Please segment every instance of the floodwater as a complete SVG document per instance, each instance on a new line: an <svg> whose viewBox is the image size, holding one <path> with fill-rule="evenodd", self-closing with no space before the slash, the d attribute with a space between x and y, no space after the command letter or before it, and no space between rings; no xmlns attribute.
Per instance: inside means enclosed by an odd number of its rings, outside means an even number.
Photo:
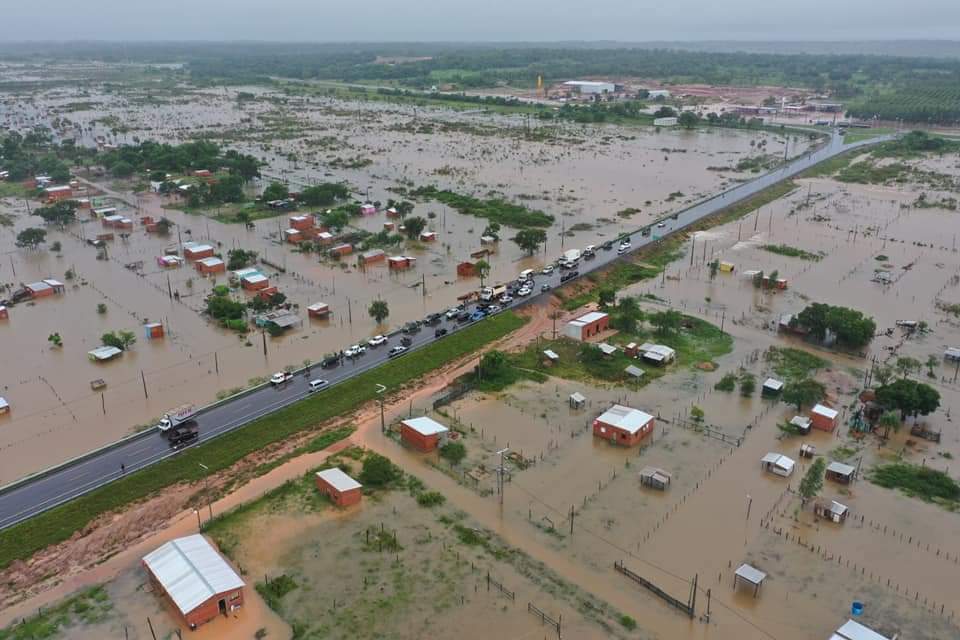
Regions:
<svg viewBox="0 0 960 640"><path fill-rule="evenodd" d="M167 239L147 235L139 224L129 237L108 243L108 260L99 260L83 240L99 233L100 222L90 219L63 232L50 228L47 242L62 242L60 254L14 248L15 233L38 222L26 214L25 202L6 199L0 205L16 224L0 230L0 281L12 285L75 272L65 295L15 307L0 328L20 345L0 355L5 374L0 383L14 411L2 420L0 484L110 442L183 402L203 403L288 365L297 365L382 331L365 312L375 298L388 301L392 326L453 305L458 296L479 286L476 279L457 279L455 265L477 249L485 222L433 203L418 204L416 214L436 213L429 226L440 234L436 244L410 243L399 252L418 258L414 269L392 274L383 264L360 270L351 256L342 264L318 259L277 241L287 216L258 221L253 230L179 212L158 195L128 193L129 184L96 183L106 195L102 200L137 221L140 215L166 216L178 225ZM556 214L547 245L547 257L574 243L580 246L642 224L649 217L720 188L739 174L706 169L734 164L764 140L770 154L782 153L782 140L772 135L724 131L698 132L562 125L554 140L527 140L524 118L474 114L365 102L296 98L281 108L266 99L237 105L235 91L219 90L148 97L142 90L109 94L95 89L52 89L22 101L13 96L0 103L0 123L23 129L40 122L56 122L62 132L90 145L100 135L113 142L133 142L135 138L177 142L199 133L228 140L233 147L256 154L268 163L263 172L299 183L344 179L372 199L386 200L400 180L429 183L485 197L489 191ZM180 240L210 241L223 253L235 247L255 250L274 267L264 266L269 278L298 307L303 323L280 339L251 335L249 343L212 325L200 315L204 297L216 281L200 277L190 266L163 270L154 259ZM133 330L139 339L132 350L113 362L94 365L85 357L106 330ZM493 280L511 279L521 269L540 265L505 238L491 260ZM330 134L338 137L338 154L368 157L374 163L362 169L329 169L329 157L310 147ZM310 321L303 308L321 300L334 310L330 321ZM285 137L271 129L279 114L296 121L303 135ZM167 334L163 340L146 340L141 327L147 321L164 322ZM377 231L385 219L382 213L354 221L357 226ZM105 116L116 116L131 129L125 133L112 133ZM617 210L633 206L644 211L628 219L615 216ZM559 233L579 223L596 225L569 237ZM56 331L63 339L63 348L51 348L46 338ZM435 126L432 134L414 133L411 122ZM790 140L790 154L802 152L805 142ZM90 388L96 378L108 382L102 394ZM268 99L279 96L247 87ZM95 312L100 303L107 305L107 314Z"/></svg>

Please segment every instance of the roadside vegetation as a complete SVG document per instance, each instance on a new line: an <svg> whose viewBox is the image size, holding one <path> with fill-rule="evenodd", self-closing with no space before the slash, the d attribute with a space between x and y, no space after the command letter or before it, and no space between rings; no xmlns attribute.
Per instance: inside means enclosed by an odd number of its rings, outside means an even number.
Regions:
<svg viewBox="0 0 960 640"><path fill-rule="evenodd" d="M62 634L75 625L90 625L102 622L111 614L113 606L105 589L101 586L86 589L50 607L41 610L37 615L25 619L20 623L0 630L0 640L46 640L58 637L66 637Z"/></svg>
<svg viewBox="0 0 960 640"><path fill-rule="evenodd" d="M552 215L536 210L532 210L520 205L513 204L501 199L491 199L483 200L445 190L440 190L432 186L426 186L409 191L411 197L431 199L441 202L455 209L463 214L479 217L504 226L522 229L531 227L540 228L549 227L555 219Z"/></svg>

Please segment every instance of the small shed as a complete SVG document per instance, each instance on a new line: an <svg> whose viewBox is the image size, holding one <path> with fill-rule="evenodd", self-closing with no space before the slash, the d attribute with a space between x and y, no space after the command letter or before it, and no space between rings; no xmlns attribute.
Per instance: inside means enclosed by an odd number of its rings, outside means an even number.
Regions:
<svg viewBox="0 0 960 640"><path fill-rule="evenodd" d="M285 242L292 244L298 244L304 240L304 236L302 231L294 228L290 228L283 230L283 237Z"/></svg>
<svg viewBox="0 0 960 640"><path fill-rule="evenodd" d="M7 320L9 317L9 313L7 307L3 305L0 305L0 320Z"/></svg>
<svg viewBox="0 0 960 640"><path fill-rule="evenodd" d="M215 257L209 257L196 261L195 268L202 274L209 274L222 273L226 271L226 265L222 259Z"/></svg>
<svg viewBox="0 0 960 640"><path fill-rule="evenodd" d="M420 241L425 242L432 242L436 241L437 237L437 233L433 231L422 231L419 236Z"/></svg>
<svg viewBox="0 0 960 640"><path fill-rule="evenodd" d="M186 243L183 247L183 254L185 259L193 261L213 256L215 252L214 247L208 244L196 243Z"/></svg>
<svg viewBox="0 0 960 640"><path fill-rule="evenodd" d="M460 262L457 266L457 275L460 277L472 277L476 275L475 263L470 261Z"/></svg>
<svg viewBox="0 0 960 640"><path fill-rule="evenodd" d="M853 620L849 620L838 629L831 636L828 640L891 640L891 639Z"/></svg>
<svg viewBox="0 0 960 640"><path fill-rule="evenodd" d="M154 322L155 323L147 323L144 325L145 337L148 339L158 339L164 337L164 328L163 324Z"/></svg>
<svg viewBox="0 0 960 640"><path fill-rule="evenodd" d="M944 358L948 360L955 361L960 361L960 348L956 347L950 347L945 350L944 354Z"/></svg>
<svg viewBox="0 0 960 640"><path fill-rule="evenodd" d="M221 615L226 615L243 605L243 590L246 585L234 570L202 535L195 534L171 540L144 557L142 561L156 593L164 594L178 611L189 628L193 629Z"/></svg>
<svg viewBox="0 0 960 640"><path fill-rule="evenodd" d="M403 270L411 268L415 262L415 258L408 256L391 256L386 259L390 270Z"/></svg>
<svg viewBox="0 0 960 640"><path fill-rule="evenodd" d="M0 397L0 415L7 414L10 410L10 406L8 402L4 397Z"/></svg>
<svg viewBox="0 0 960 640"><path fill-rule="evenodd" d="M649 343L645 343L638 347L643 359L654 364L661 365L668 364L674 360L676 356L676 351L670 347L664 345Z"/></svg>
<svg viewBox="0 0 960 640"><path fill-rule="evenodd" d="M844 522L849 513L848 507L834 500L830 500L819 498L814 502L813 510L816 516L827 519L839 524Z"/></svg>
<svg viewBox="0 0 960 640"><path fill-rule="evenodd" d="M133 230L134 226L134 222L131 218L122 217L115 225L115 227L121 230Z"/></svg>
<svg viewBox="0 0 960 640"><path fill-rule="evenodd" d="M592 312L583 315L573 320L569 321L565 327L564 334L568 337L582 342L592 336L598 335L609 328L609 315L602 312Z"/></svg>
<svg viewBox="0 0 960 640"><path fill-rule="evenodd" d="M796 427L801 433L806 434L810 432L812 422L810 418L803 416L798 415L793 417L790 421L790 425Z"/></svg>
<svg viewBox="0 0 960 640"><path fill-rule="evenodd" d="M241 285L244 290L251 291L258 291L267 288L269 285L269 281L267 277L257 272L255 273L249 274L241 278Z"/></svg>
<svg viewBox="0 0 960 640"><path fill-rule="evenodd" d="M157 264L163 268L178 268L183 264L184 260L178 256L172 255L165 255L156 257Z"/></svg>
<svg viewBox="0 0 960 640"><path fill-rule="evenodd" d="M319 492L327 496L337 507L345 507L360 503L362 496L362 485L339 468L335 467L316 472L316 484Z"/></svg>
<svg viewBox="0 0 960 640"><path fill-rule="evenodd" d="M646 373L640 368L634 365L628 365L624 370L627 375L631 378L635 380L640 380Z"/></svg>
<svg viewBox="0 0 960 640"><path fill-rule="evenodd" d="M383 262L385 260L386 256L385 252L381 249L374 249L361 253L358 259L358 264L364 266L375 263Z"/></svg>
<svg viewBox="0 0 960 640"><path fill-rule="evenodd" d="M448 428L429 417L424 416L401 421L401 438L403 442L422 452L429 452L434 450L445 442L449 432Z"/></svg>
<svg viewBox="0 0 960 640"><path fill-rule="evenodd" d="M645 437L652 432L655 425L655 417L642 411L622 405L615 404L593 421L593 435L613 443L624 446L632 446L637 444Z"/></svg>
<svg viewBox="0 0 960 640"><path fill-rule="evenodd" d="M762 386L762 395L772 396L776 396L780 394L784 387L784 382L780 380L771 377L765 380Z"/></svg>
<svg viewBox="0 0 960 640"><path fill-rule="evenodd" d="M334 235L327 231L320 231L315 237L316 242L322 246L326 246L332 244L334 240Z"/></svg>
<svg viewBox="0 0 960 640"><path fill-rule="evenodd" d="M795 463L792 459L784 455L774 452L770 452L761 459L761 465L764 470L775 475L783 477L789 477L794 472Z"/></svg>
<svg viewBox="0 0 960 640"><path fill-rule="evenodd" d="M597 345L598 348L604 356L608 357L612 357L617 351L617 347L604 342Z"/></svg>
<svg viewBox="0 0 960 640"><path fill-rule="evenodd" d="M811 459L815 457L816 453L816 448L814 445L803 443L801 445L799 454L801 458L806 458Z"/></svg>
<svg viewBox="0 0 960 640"><path fill-rule="evenodd" d="M400 215L398 211L395 207L390 207L386 209L386 216L391 218L395 218L400 217Z"/></svg>
<svg viewBox="0 0 960 640"><path fill-rule="evenodd" d="M390 232L390 231L394 231L396 228L396 224L393 222L388 221L383 223L383 230Z"/></svg>
<svg viewBox="0 0 960 640"><path fill-rule="evenodd" d="M833 461L826 467L825 474L825 478L844 484L850 484L855 477L856 469L852 466L837 461Z"/></svg>
<svg viewBox="0 0 960 640"><path fill-rule="evenodd" d="M336 258L342 257L351 254L353 251L353 246L348 243L342 243L331 248L329 251L330 256Z"/></svg>
<svg viewBox="0 0 960 640"><path fill-rule="evenodd" d="M631 342L624 346L624 351L627 356L631 358L635 358L639 356L639 346L636 342Z"/></svg>
<svg viewBox="0 0 960 640"><path fill-rule="evenodd" d="M361 215L373 215L377 213L377 209L374 205L369 203L366 203L360 206L360 211Z"/></svg>
<svg viewBox="0 0 960 640"><path fill-rule="evenodd" d="M837 425L838 411L822 404L818 404L813 407L810 415L812 427L826 431L833 431Z"/></svg>
<svg viewBox="0 0 960 640"><path fill-rule="evenodd" d="M719 271L725 273L732 273L735 269L735 265L732 263L724 261L720 261L719 264Z"/></svg>
<svg viewBox="0 0 960 640"><path fill-rule="evenodd" d="M639 473L640 481L642 485L654 488L663 491L671 484L671 474L662 469L650 466L646 466Z"/></svg>
<svg viewBox="0 0 960 640"><path fill-rule="evenodd" d="M110 360L121 355L123 351L117 347L109 346L101 346L88 352L88 356L91 361L98 362L102 362Z"/></svg>
<svg viewBox="0 0 960 640"><path fill-rule="evenodd" d="M578 410L584 408L586 403L587 399L584 395L579 392L575 392L570 395L568 400L570 409Z"/></svg>
<svg viewBox="0 0 960 640"><path fill-rule="evenodd" d="M737 586L739 580L753 586L754 590L754 597L757 597L760 588L767 575L767 574L748 564L744 563L739 566L735 572L734 581L734 590Z"/></svg>
<svg viewBox="0 0 960 640"><path fill-rule="evenodd" d="M559 361L559 355L551 349L547 349L543 351L544 360L543 361L545 365L551 366Z"/></svg>
<svg viewBox="0 0 960 640"><path fill-rule="evenodd" d="M329 316L330 312L330 306L326 303L318 302L312 304L307 307L308 315L311 318L325 318Z"/></svg>

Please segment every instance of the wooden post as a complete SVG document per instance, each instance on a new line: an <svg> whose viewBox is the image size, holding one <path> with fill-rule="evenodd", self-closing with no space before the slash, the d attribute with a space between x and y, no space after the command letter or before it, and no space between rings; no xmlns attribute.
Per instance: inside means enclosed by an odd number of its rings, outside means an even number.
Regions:
<svg viewBox="0 0 960 640"><path fill-rule="evenodd" d="M148 624L153 640L157 640L157 637L152 625L152 623L149 617L147 617L147 620Z"/></svg>

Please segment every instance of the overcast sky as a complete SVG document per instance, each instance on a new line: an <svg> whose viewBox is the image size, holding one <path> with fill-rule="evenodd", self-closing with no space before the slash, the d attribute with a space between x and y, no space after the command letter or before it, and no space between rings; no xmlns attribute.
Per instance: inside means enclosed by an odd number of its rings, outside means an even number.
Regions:
<svg viewBox="0 0 960 640"><path fill-rule="evenodd" d="M770 0L424 0L167 0L158 3L141 0L46 0L39 4L14 0L1 0L0 5L0 40L173 40L428 41L685 40L960 39L960 0L805 0L798 2Z"/></svg>

